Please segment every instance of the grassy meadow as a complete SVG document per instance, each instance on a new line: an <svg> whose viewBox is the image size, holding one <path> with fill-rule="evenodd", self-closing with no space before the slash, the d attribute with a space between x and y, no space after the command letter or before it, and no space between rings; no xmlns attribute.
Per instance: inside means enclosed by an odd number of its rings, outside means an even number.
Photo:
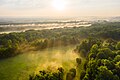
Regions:
<svg viewBox="0 0 120 80"><path fill-rule="evenodd" d="M13 57L6 59L0 61L0 80L28 80L30 74L33 74L33 72L38 73L39 70L52 70L52 69L54 70L61 66L62 67L67 71L68 70L71 68L74 68L76 66L75 59L79 56L73 52L73 48L74 50L75 46L68 46L66 47L61 47L51 48L40 51L30 51L25 54L23 54Z"/></svg>

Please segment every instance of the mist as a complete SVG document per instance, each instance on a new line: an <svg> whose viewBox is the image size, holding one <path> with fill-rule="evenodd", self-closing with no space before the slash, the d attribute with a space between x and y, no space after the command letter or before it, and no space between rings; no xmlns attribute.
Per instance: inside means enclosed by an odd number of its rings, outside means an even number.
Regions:
<svg viewBox="0 0 120 80"><path fill-rule="evenodd" d="M27 54L22 54L15 57L10 58L3 60L0 61L0 72L1 70L0 74L3 74L3 76L1 76L0 75L1 79L9 80L9 78L10 76L12 80L16 80L20 79L24 80L29 79L29 75L32 74L36 74L41 70L46 70L53 71L57 70L58 67L63 67L65 70L66 73L70 68L75 68L76 66L76 58L80 57L75 53L74 54L73 49L76 47L74 46L68 46L66 47L62 46L60 47L52 48L48 48L44 50L40 51L32 51L24 52ZM11 74L9 75L5 74L7 73ZM16 73L16 75L13 74ZM13 71L10 71L11 70ZM5 71L7 72L4 72Z"/></svg>

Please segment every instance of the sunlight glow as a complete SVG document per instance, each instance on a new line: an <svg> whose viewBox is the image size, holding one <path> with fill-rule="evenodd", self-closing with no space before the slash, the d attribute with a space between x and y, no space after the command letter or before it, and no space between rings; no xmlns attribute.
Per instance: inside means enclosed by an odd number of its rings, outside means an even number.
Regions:
<svg viewBox="0 0 120 80"><path fill-rule="evenodd" d="M56 10L64 10L67 4L68 3L63 0L53 0L52 5Z"/></svg>

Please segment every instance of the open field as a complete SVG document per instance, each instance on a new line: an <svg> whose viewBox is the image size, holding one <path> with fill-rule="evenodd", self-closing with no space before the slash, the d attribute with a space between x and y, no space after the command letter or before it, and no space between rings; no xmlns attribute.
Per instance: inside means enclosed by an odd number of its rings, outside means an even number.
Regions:
<svg viewBox="0 0 120 80"><path fill-rule="evenodd" d="M66 47L61 47L46 49L42 51L31 51L26 54L22 54L17 56L6 59L0 61L0 80L27 80L29 78L29 74L31 74L36 71L37 73L39 70L48 69L54 69L61 66L62 67L67 71L68 70L76 65L75 62L76 57L77 57L79 56L71 51L76 47L72 46L68 46Z"/></svg>

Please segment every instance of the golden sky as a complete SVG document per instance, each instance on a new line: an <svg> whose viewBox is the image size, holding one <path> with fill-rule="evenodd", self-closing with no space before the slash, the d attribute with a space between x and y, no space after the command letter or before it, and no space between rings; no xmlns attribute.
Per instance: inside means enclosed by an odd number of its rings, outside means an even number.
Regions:
<svg viewBox="0 0 120 80"><path fill-rule="evenodd" d="M0 16L19 16L17 17L22 16L120 16L120 0L0 0Z"/></svg>

